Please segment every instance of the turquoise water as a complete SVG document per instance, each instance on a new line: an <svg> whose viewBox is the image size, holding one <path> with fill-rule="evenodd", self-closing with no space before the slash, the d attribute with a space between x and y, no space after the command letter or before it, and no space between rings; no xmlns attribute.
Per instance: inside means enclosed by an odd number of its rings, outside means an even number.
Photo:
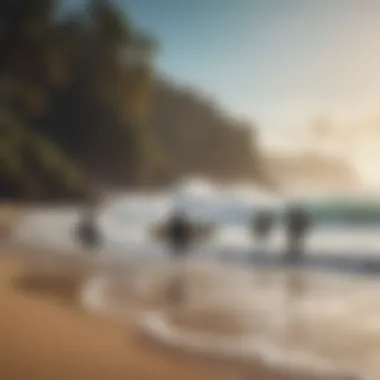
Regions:
<svg viewBox="0 0 380 380"><path fill-rule="evenodd" d="M380 378L379 352L380 342L379 314L380 310L380 289L378 277L367 280L339 270L312 280L313 272L294 273L286 271L255 271L253 257L256 253L256 243L249 230L249 222L257 209L269 207L280 215L287 205L287 201L270 203L252 194L227 196L208 194L200 196L189 195L178 200L169 194L124 196L109 200L100 211L99 222L106 240L104 249L95 261L97 273L84 288L82 302L92 311L126 316L132 302L125 302L124 295L131 294L138 302L140 295L143 302L159 299L173 275L187 272L189 295L188 302L181 312L185 322L188 314L198 325L190 331L168 312L152 308L153 313L139 314L139 328L152 339L183 351L211 354L217 357L259 357L273 365L338 373L369 373L375 380ZM364 260L362 255L370 256L371 267L380 253L380 199L336 197L310 198L298 201L310 212L315 224L307 240L308 258L325 256L334 258L359 257L360 263ZM72 208L37 209L23 218L14 233L15 240L34 246L41 244L47 249L40 251L41 268L71 270L75 264L85 262L72 236L80 216L80 210ZM176 263L166 260L168 250L149 235L150 227L165 219L174 204L182 206L194 219L202 219L216 223L219 231L211 242L195 247L188 262ZM228 323L242 330L244 339L237 337L232 340L221 332L211 341L204 325L211 318L213 324ZM267 255L281 255L287 243L280 222L267 246ZM140 270L128 265L136 262L148 264ZM369 265L358 265L355 274L368 269ZM114 271L122 275L119 283ZM51 260L53 253L57 264Z"/></svg>
<svg viewBox="0 0 380 380"><path fill-rule="evenodd" d="M316 224L339 225L353 226L357 227L380 226L380 201L371 199L361 198L354 198L332 197L328 199L305 202L305 206L312 216L313 220Z"/></svg>

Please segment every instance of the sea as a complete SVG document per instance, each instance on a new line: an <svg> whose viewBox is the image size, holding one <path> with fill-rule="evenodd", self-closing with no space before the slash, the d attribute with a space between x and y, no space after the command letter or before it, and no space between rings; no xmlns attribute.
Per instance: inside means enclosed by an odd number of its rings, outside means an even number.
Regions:
<svg viewBox="0 0 380 380"><path fill-rule="evenodd" d="M357 379L380 379L380 197L366 194L356 195L324 191L319 193L269 194L250 185L240 184L223 188L203 179L188 179L161 193L111 193L99 205L97 220L104 242L97 252L84 252L75 238L75 229L83 211L78 207L46 207L33 209L21 219L12 234L13 242L53 254L76 258L87 255L97 261L98 269L85 284L82 293L83 304L91 310L123 319L132 310L126 297L159 299L175 277L186 278L186 300L174 309L154 302L149 307L135 306L140 313L137 322L142 331L157 342L198 354L246 361L258 357L272 365L286 367L290 370L309 370L322 373L347 374ZM165 221L174 208L183 210L191 220L213 224L215 231L211 237L197 242L188 250L186 259L171 260L168 246L153 235L153 229ZM294 204L302 205L311 214L312 228L306 240L306 257L297 268L288 267L282 259L287 247L283 216L288 206ZM263 245L255 240L249 227L254 214L261 209L271 210L276 217L275 228L268 242ZM120 269L117 274L99 268L112 264Z"/></svg>

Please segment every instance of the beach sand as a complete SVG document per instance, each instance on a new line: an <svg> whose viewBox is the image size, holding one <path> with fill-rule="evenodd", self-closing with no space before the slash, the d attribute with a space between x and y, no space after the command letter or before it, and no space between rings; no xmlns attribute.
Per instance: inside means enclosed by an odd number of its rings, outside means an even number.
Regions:
<svg viewBox="0 0 380 380"><path fill-rule="evenodd" d="M17 255L13 256L12 249L4 245L0 250L0 379L9 380L105 380L148 380L152 379L173 380L215 379L222 380L314 380L322 378L306 374L300 375L270 368L258 361L243 365L236 363L230 363L187 355L177 351L165 349L139 336L133 322L128 320L120 322L107 318L97 316L82 309L77 303L77 290L83 279L79 276L46 276L36 273ZM0 219L3 226L15 221L15 215L19 216L19 212L13 213L8 210L8 220L4 213Z"/></svg>

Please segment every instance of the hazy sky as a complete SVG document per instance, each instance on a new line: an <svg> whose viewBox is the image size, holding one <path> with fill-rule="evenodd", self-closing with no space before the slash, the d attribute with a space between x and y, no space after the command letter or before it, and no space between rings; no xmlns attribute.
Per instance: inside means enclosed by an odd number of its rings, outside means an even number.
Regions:
<svg viewBox="0 0 380 380"><path fill-rule="evenodd" d="M352 162L366 178L379 184L380 148L380 0L116 0L132 17L135 22L158 37L162 45L158 60L159 68L180 81L201 87L204 91L214 96L232 111L246 116L257 124L269 145L281 144L290 148L312 147L322 143L307 135L308 126L316 119L326 116L338 130L332 133L329 145ZM293 127L305 133L290 132Z"/></svg>
<svg viewBox="0 0 380 380"><path fill-rule="evenodd" d="M166 72L182 81L197 85L215 96L233 111L247 115L253 120L257 120L263 128L288 126L321 115L349 114L359 112L364 108L376 108L380 103L380 1L376 0L118 0L119 4L130 13L134 21L156 35L163 45L158 58L159 66Z"/></svg>
<svg viewBox="0 0 380 380"><path fill-rule="evenodd" d="M343 155L358 168L364 177L380 186L380 176L377 171L380 166L380 0L112 0L129 13L134 23L156 36L162 45L156 61L160 69L180 82L198 87L215 98L232 112L244 115L260 127L262 138L270 146L295 150L322 146L322 140L309 135L309 128L313 121L323 117L331 121L332 133L324 142L329 144L329 149ZM66 4L79 5L87 0L65 0Z"/></svg>

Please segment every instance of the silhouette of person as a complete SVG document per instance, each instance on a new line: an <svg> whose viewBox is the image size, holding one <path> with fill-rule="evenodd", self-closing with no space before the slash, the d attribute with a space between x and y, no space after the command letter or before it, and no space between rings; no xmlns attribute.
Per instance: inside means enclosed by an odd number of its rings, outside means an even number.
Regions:
<svg viewBox="0 0 380 380"><path fill-rule="evenodd" d="M264 210L263 210L253 217L252 224L252 229L256 239L261 243L266 240L268 240L268 239L273 227L274 219L273 215L270 211Z"/></svg>
<svg viewBox="0 0 380 380"><path fill-rule="evenodd" d="M303 255L305 247L304 246L305 238L309 230L311 222L308 213L302 207L294 206L290 208L287 214L287 234L289 242L288 251L285 257L286 261L294 263L299 262Z"/></svg>
<svg viewBox="0 0 380 380"><path fill-rule="evenodd" d="M192 242L192 228L191 224L183 211L177 210L170 219L167 225L167 234L169 242L170 243L173 255L177 256L183 256L186 250Z"/></svg>
<svg viewBox="0 0 380 380"><path fill-rule="evenodd" d="M85 247L89 249L95 249L99 247L100 243L100 234L96 223L94 210L91 208L84 213L83 219L79 223L77 227L77 236L81 244Z"/></svg>

